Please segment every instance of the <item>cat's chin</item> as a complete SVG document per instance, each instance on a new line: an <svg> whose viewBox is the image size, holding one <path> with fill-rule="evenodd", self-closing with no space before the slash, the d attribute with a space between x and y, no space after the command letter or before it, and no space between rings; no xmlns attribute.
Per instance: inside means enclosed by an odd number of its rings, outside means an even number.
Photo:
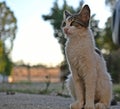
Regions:
<svg viewBox="0 0 120 109"><path fill-rule="evenodd" d="M65 35L66 38L70 38L72 36L70 35Z"/></svg>
<svg viewBox="0 0 120 109"><path fill-rule="evenodd" d="M72 33L68 32L64 34L67 36L65 37L71 37L72 35Z"/></svg>
<svg viewBox="0 0 120 109"><path fill-rule="evenodd" d="M64 33L68 36L72 34L68 31Z"/></svg>

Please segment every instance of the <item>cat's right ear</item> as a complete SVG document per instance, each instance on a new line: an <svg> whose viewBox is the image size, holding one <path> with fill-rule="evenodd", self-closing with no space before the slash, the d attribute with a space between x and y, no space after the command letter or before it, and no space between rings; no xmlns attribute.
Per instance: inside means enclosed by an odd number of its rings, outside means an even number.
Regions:
<svg viewBox="0 0 120 109"><path fill-rule="evenodd" d="M71 13L65 10L64 13L64 19L69 18L67 17L71 16Z"/></svg>

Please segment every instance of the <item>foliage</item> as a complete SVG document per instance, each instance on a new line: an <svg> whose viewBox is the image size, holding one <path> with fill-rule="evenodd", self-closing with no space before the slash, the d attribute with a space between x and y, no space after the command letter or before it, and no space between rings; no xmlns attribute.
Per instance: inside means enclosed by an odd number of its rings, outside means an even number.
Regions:
<svg viewBox="0 0 120 109"><path fill-rule="evenodd" d="M8 8L5 2L0 2L0 73L2 73L4 75L9 75L12 69L12 63L9 57L9 55L13 47L13 41L15 38L15 36L17 28L17 21L15 17L13 12L11 11L9 7Z"/></svg>
<svg viewBox="0 0 120 109"><path fill-rule="evenodd" d="M120 85L119 84L115 84L114 86L113 84L113 92L115 100L120 101Z"/></svg>
<svg viewBox="0 0 120 109"><path fill-rule="evenodd" d="M0 84L0 92L18 92L22 93L37 94L47 94L45 95L51 94L49 95L53 94L61 96L68 97L69 95L68 96L68 91L66 87L63 93L61 89L61 83L57 82L58 83L52 83L48 86L50 87L47 87L48 89L46 90L46 83L44 82L39 82L41 83L37 82L19 82L10 84L8 83Z"/></svg>
<svg viewBox="0 0 120 109"><path fill-rule="evenodd" d="M68 5L66 1L64 0L63 6L61 8L58 4L56 0L54 4L54 5L51 9L51 10L50 14L46 15L44 15L42 16L45 21L48 21L46 20L50 21L51 25L53 26L54 32L54 37L57 38L59 43L60 43L62 52L64 56L65 61L66 60L65 55L65 51L64 50L66 39L65 40L64 35L61 29L61 25L63 18L63 13L65 10L69 10L71 12L75 12L79 10L80 10L81 6L82 6L83 2L82 0L80 2L80 7L76 9L72 8L74 7L68 6Z"/></svg>
<svg viewBox="0 0 120 109"><path fill-rule="evenodd" d="M99 20L97 20L94 18L96 14L94 14L91 16L90 25L91 29L96 40L100 35L101 30L98 25L99 24ZM98 44L97 43L97 45L98 45Z"/></svg>
<svg viewBox="0 0 120 109"><path fill-rule="evenodd" d="M4 52L4 49L2 41L0 39L0 73L3 73L5 70L6 64Z"/></svg>
<svg viewBox="0 0 120 109"><path fill-rule="evenodd" d="M5 55L5 51L4 46L1 40L0 41L0 74L4 75L8 75L6 76L10 75L11 71L12 71L12 67L13 65L11 61L7 55L6 53Z"/></svg>
<svg viewBox="0 0 120 109"><path fill-rule="evenodd" d="M115 45L112 40L112 36L111 25L111 18L110 16L105 24L105 28L102 30L100 35L98 35L100 36L96 38L96 42L98 47L99 48L105 51L103 52L106 54L108 54L118 49L120 47L116 45Z"/></svg>
<svg viewBox="0 0 120 109"><path fill-rule="evenodd" d="M120 83L120 49L119 49L115 51L110 54L105 56L106 57L108 70L110 73L111 74L113 83Z"/></svg>
<svg viewBox="0 0 120 109"><path fill-rule="evenodd" d="M0 14L1 12L0 17L0 38L3 42L5 46L5 51L6 53L10 53L10 52L12 49L13 45L13 41L15 38L16 31L17 27L16 22L17 24L17 21L14 15L14 13L9 9L11 8L8 8L5 2L1 2L3 3L0 3Z"/></svg>
<svg viewBox="0 0 120 109"><path fill-rule="evenodd" d="M5 69L4 74L8 76L12 73L13 64L10 58L6 55L5 56L6 65Z"/></svg>

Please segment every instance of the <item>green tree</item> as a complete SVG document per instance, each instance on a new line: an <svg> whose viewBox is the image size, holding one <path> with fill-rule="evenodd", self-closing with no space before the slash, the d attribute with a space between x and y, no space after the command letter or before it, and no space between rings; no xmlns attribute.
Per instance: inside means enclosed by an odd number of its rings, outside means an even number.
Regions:
<svg viewBox="0 0 120 109"><path fill-rule="evenodd" d="M13 41L15 38L15 36L17 28L17 21L14 15L14 14L6 4L5 2L1 2L0 5L0 41L1 39L5 47L5 52L9 54L12 49L13 45Z"/></svg>
<svg viewBox="0 0 120 109"><path fill-rule="evenodd" d="M4 52L4 49L2 41L0 39L0 72L2 75L5 70L6 64Z"/></svg>
<svg viewBox="0 0 120 109"><path fill-rule="evenodd" d="M62 7L59 6L57 0L54 2L53 8L52 6L50 14L46 15L44 15L42 16L45 21L50 21L50 22L53 27L54 31L54 37L57 38L58 42L60 43L62 52L64 56L64 60L66 60L65 55L65 51L64 50L66 39L65 40L64 35L61 29L61 24L63 20L63 13L65 10L69 10L70 12L74 12L79 11L81 7L83 4L83 0L80 1L80 5L79 8L75 9L71 6L68 6L67 2L65 1L67 0L63 0L64 2Z"/></svg>
<svg viewBox="0 0 120 109"><path fill-rule="evenodd" d="M10 75L10 74L12 70L13 64L11 60L9 59L8 54L5 53L5 50L3 42L0 40L0 74L4 75L2 76L6 76Z"/></svg>
<svg viewBox="0 0 120 109"><path fill-rule="evenodd" d="M111 18L110 16L105 24L105 28L103 29L102 30L98 38L96 38L96 41L98 45L98 47L102 49L102 51L103 49L105 54L109 54L118 49L120 47L116 45L115 45L112 40L112 36L111 25Z"/></svg>
<svg viewBox="0 0 120 109"><path fill-rule="evenodd" d="M0 2L0 73L4 75L9 75L11 73L12 67L12 63L9 57L11 51L13 47L13 41L15 38L17 27L17 21L14 15L14 14L6 4L5 2Z"/></svg>

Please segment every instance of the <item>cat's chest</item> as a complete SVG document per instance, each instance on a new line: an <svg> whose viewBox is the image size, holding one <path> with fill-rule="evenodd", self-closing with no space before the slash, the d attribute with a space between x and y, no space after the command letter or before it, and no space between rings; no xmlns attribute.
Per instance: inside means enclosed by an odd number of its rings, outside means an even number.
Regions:
<svg viewBox="0 0 120 109"><path fill-rule="evenodd" d="M76 42L77 43L69 43L71 42L67 43L66 48L66 54L69 62L70 61L71 62L75 61L78 62L76 61L82 57L82 49L81 45Z"/></svg>
<svg viewBox="0 0 120 109"><path fill-rule="evenodd" d="M72 46L68 44L66 47L66 52L67 56L73 58L71 57L77 56L77 55L79 51L80 50L77 46L73 45Z"/></svg>

